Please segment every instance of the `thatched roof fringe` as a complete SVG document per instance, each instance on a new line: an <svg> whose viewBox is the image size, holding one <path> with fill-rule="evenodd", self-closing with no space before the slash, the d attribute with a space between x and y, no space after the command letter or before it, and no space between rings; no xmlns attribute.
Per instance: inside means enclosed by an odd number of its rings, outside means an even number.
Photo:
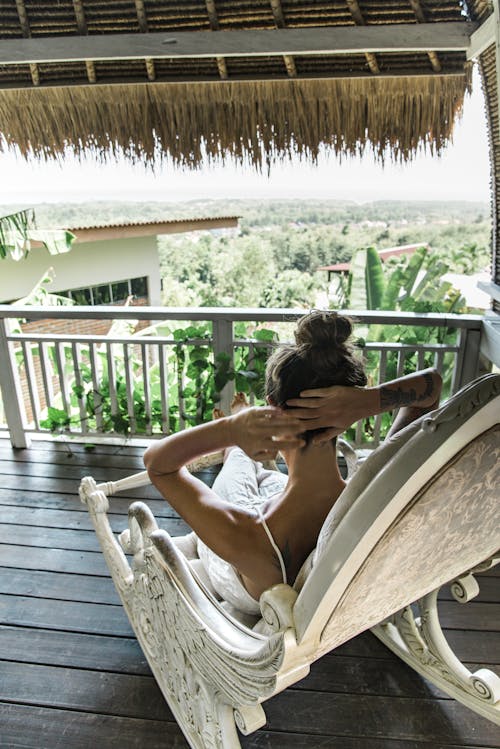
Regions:
<svg viewBox="0 0 500 749"><path fill-rule="evenodd" d="M266 163L288 159L294 154L316 160L322 144L340 155L360 154L369 149L382 160L391 149L393 159L406 161L421 147L439 153L451 137L454 120L461 111L465 91L470 84L468 71L463 75L319 80L289 80L187 84L152 83L145 85L110 85L44 89L4 90L0 91L0 129L5 139L4 147L18 147L26 157L59 158L69 151L79 156L89 148L105 161L123 150L130 159L152 165L159 158L170 158L175 164L195 168L200 167L205 153L212 162L232 158L239 162L249 162L259 169Z"/></svg>

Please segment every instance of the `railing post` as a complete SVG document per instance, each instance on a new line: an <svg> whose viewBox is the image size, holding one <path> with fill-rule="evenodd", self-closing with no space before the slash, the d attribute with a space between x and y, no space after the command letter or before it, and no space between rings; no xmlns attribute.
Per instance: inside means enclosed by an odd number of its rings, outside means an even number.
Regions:
<svg viewBox="0 0 500 749"><path fill-rule="evenodd" d="M214 358L220 353L226 353L230 358L232 366L234 363L233 331L233 320L225 318L217 318L212 321ZM219 406L226 414L230 414L230 409L231 401L234 395L234 382L230 381L221 389Z"/></svg>
<svg viewBox="0 0 500 749"><path fill-rule="evenodd" d="M9 321L2 317L0 321L0 386L3 404L12 446L16 448L25 448L30 446L30 440L26 433L26 415L23 396L18 373L15 355L8 341L9 327Z"/></svg>
<svg viewBox="0 0 500 749"><path fill-rule="evenodd" d="M463 328L460 331L459 344L459 349L453 375L452 388L452 395L478 376L479 372L480 355L481 333L481 329L473 329Z"/></svg>

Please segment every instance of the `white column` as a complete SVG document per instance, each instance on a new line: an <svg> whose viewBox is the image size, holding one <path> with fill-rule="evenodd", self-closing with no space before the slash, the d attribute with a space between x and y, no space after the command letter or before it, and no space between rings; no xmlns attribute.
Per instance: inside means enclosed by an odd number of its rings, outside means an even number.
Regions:
<svg viewBox="0 0 500 749"><path fill-rule="evenodd" d="M9 328L9 321L5 319L0 319L0 386L4 408L12 446L16 448L25 448L30 446L30 440L26 433L26 415L15 355L8 340Z"/></svg>

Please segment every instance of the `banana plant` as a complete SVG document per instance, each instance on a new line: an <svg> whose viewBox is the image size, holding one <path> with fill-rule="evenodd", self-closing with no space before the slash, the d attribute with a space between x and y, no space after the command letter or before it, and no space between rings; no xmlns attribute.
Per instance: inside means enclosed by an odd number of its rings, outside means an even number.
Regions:
<svg viewBox="0 0 500 749"><path fill-rule="evenodd" d="M346 295L345 306L354 310L358 309L416 311L419 305L436 305L443 308L435 311L459 311L465 302L449 283L441 281L442 276L448 271L449 265L436 255L429 255L429 250L424 247L418 248L412 256L400 258L395 264L389 260L384 267L377 251L372 247L358 249L352 257Z"/></svg>
<svg viewBox="0 0 500 749"><path fill-rule="evenodd" d="M28 255L33 241L43 244L51 255L65 253L70 250L75 237L71 232L61 229L38 229L36 225L35 214L32 208L11 214L0 218L0 259L9 257L16 261L23 259Z"/></svg>
<svg viewBox="0 0 500 749"><path fill-rule="evenodd" d="M436 254L430 254L426 247L418 248L412 255L389 260L383 265L377 252L373 247L358 249L352 259L346 290L345 306L351 310L362 309L385 310L396 312L438 312L459 313L465 311L465 301L458 290L454 289L450 283L440 280L449 268L449 264ZM398 324L396 313L394 324L357 327L356 331L361 347L364 341L377 342L399 342L417 346L421 344L454 342L455 332L443 327L432 328ZM368 374L371 380L378 381L378 356L368 351L365 357ZM391 351L386 359L386 378L391 379L397 375L397 356ZM443 365L444 386L449 387L453 365L452 358L445 353ZM409 353L405 361L405 372L412 371L416 366L416 354ZM433 364L430 354L425 361L426 366Z"/></svg>

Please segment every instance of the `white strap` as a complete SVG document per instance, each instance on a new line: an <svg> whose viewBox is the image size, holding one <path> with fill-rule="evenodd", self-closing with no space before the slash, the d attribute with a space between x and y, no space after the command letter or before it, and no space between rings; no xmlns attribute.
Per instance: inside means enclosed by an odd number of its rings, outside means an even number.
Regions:
<svg viewBox="0 0 500 749"><path fill-rule="evenodd" d="M272 535L270 530L267 525L260 507L257 507L256 509L264 529L275 552L278 558L280 565L283 579L283 583L287 584L287 575L285 566L283 558L281 552Z"/></svg>

